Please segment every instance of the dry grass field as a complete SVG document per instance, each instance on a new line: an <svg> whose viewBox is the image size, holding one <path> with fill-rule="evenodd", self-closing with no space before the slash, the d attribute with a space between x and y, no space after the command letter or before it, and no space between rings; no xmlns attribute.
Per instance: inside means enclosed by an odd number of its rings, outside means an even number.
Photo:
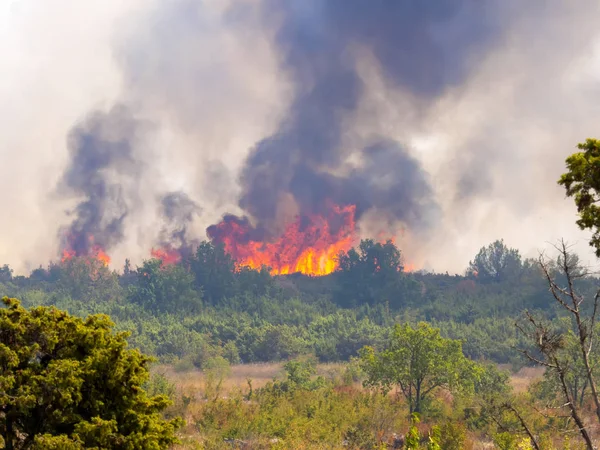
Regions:
<svg viewBox="0 0 600 450"><path fill-rule="evenodd" d="M248 390L248 380L252 381L252 388L260 388L273 379L282 379L284 376L283 363L261 363L257 364L232 365L230 375L224 379L221 388L224 393L239 389ZM172 366L156 366L153 370L164 375L182 392L202 392L206 386L204 373L200 370L180 372L175 371ZM510 380L515 392L524 392L532 382L542 377L544 369L540 367L524 367L512 375ZM344 365L340 363L332 364L318 364L318 374L328 379L332 379L339 375L343 369ZM501 369L509 369L509 366L500 366Z"/></svg>
<svg viewBox="0 0 600 450"><path fill-rule="evenodd" d="M539 379L543 376L544 372L544 368L540 367L525 367L512 375L510 380L514 390L518 393L521 392L525 392L531 383Z"/></svg>
<svg viewBox="0 0 600 450"><path fill-rule="evenodd" d="M230 392L236 389L246 389L248 386L248 379L252 380L252 384L253 388L259 388L263 386L274 378L279 378L283 376L282 363L265 363L263 364L245 364L232 366L230 375L224 379L221 387L224 393ZM181 372L177 372L170 366L157 366L153 370L166 376L177 388L180 392L186 392L203 391L206 387L206 381L205 374L200 370L196 370Z"/></svg>
<svg viewBox="0 0 600 450"><path fill-rule="evenodd" d="M208 448L215 448L214 445L205 447L203 435L199 432L198 427L193 425L202 414L206 405L205 394L211 390L215 394L214 386L207 386L207 376L201 370L177 371L171 366L154 366L153 371L161 374L168 378L176 387L179 395L187 396L193 399L191 403L185 410L184 417L188 425L181 431L182 445L176 446L176 450L182 450ZM249 364L232 366L229 374L221 383L215 398L233 398L241 392L247 394L250 388L248 383L250 379L253 389L261 388L274 379L283 379L285 375L282 363L266 363L262 364ZM511 375L511 383L516 392L524 392L531 383L543 375L543 368L524 368ZM340 376L344 368L344 364L319 364L317 373L327 379L333 379ZM474 450L486 450L495 448L490 441L478 439L473 438L469 449ZM284 446L268 444L257 446L237 446L224 443L217 448L270 448L289 448ZM355 388L362 389L360 383L356 383ZM500 367L507 370L509 367Z"/></svg>

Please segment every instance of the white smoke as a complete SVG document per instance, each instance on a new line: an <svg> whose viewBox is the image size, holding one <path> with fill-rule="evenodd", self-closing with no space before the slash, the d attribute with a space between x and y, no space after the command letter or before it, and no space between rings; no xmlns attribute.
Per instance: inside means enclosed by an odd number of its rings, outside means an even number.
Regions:
<svg viewBox="0 0 600 450"><path fill-rule="evenodd" d="M135 150L145 163L134 209L127 219L124 242L111 253L116 268L129 256L135 263L146 257L160 230L160 194L181 189L202 207L203 213L190 230L203 239L205 228L226 212L236 212L240 192L236 177L251 146L277 128L295 90L281 63L273 38L274 27L266 27L258 15L259 0L136 2L105 1L81 4L63 0L21 0L0 4L0 118L0 154L4 191L0 205L0 263L7 263L23 273L57 256L59 228L71 220L65 212L75 205L55 194L57 184L68 162L67 135L74 125L94 109L108 109L116 102L126 103L138 118L152 124L152 129ZM480 60L470 61L467 80L445 92L431 108L418 109L412 95L386 84L369 54L362 55L360 72L369 87L357 111L346 119L345 145L379 135L391 136L406 145L427 171L442 211L433 230L424 235L413 229L398 239L409 260L419 266L427 263L438 271L461 272L479 248L500 237L530 257L547 242L563 237L575 243L584 260L594 261L586 241L588 234L577 230L574 206L556 182L577 142L598 135L596 118L600 116L600 35L596 23L600 7L591 0L572 2L538 0L523 7L522 2L506 1L506 22L502 40L492 46ZM231 14L230 5L245 5L243 19Z"/></svg>

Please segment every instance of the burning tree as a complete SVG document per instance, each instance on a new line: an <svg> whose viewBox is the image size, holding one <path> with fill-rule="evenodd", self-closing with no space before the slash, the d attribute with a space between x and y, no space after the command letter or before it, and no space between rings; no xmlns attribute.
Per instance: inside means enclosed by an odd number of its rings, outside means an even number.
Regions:
<svg viewBox="0 0 600 450"><path fill-rule="evenodd" d="M321 276L334 272L338 264L337 257L340 252L348 251L356 239L355 220L354 222L355 206L333 206L327 214L318 214L299 216L286 226L282 234L278 236L270 236L266 230L253 227L247 218L241 218L231 215L225 216L222 222L208 228L207 232L213 241L224 246L225 251L233 257L238 267L248 267L259 270L262 266L269 267L272 275L281 275L299 272L304 274Z"/></svg>

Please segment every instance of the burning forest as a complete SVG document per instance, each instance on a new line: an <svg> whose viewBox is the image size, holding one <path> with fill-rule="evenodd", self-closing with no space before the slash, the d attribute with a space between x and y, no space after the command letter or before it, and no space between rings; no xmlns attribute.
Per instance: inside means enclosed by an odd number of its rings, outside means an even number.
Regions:
<svg viewBox="0 0 600 450"><path fill-rule="evenodd" d="M482 48L474 43L494 40L494 28L487 29L462 13L462 1L443 8L395 5L372 8L358 2L307 2L305 10L288 3L265 0L257 6L256 19L270 29L274 54L294 88L278 122L265 134L256 135L235 173L236 197L228 198L230 209L219 209L220 221L198 219L214 192L227 191L232 183L219 178L200 189L193 183L185 183L184 176L173 174L177 186L189 186L189 191L169 191L160 179L152 179L143 192L139 181L156 175L154 155L140 135L149 136L145 116L126 100L109 110L92 113L74 127L69 140L70 162L62 178L62 190L79 199L71 224L63 229L62 257L93 256L108 262L108 257L126 238L131 243L145 226L143 251L167 265L183 262L205 237L224 248L238 266L256 269L267 266L275 276L297 272L317 276L330 274L336 269L338 253L347 251L360 240L382 233L383 239L393 238L395 230L406 229L423 243L442 213L429 176L408 142L390 131L361 134L349 129L370 89L368 78L360 70L363 52L346 51L356 45L369 53L390 90L408 92L415 112L426 112L448 89L466 79L468 63ZM156 231L141 223L139 210L148 210L158 198L160 221ZM432 26L463 31L477 40L449 33L452 42L440 41ZM198 160L199 174L210 171L211 159ZM319 15L319 27L307 27L307 17ZM452 60L455 66L451 74L444 73L443 60ZM405 58L407 54L419 55L418 59ZM133 69L124 62L125 73ZM222 214L235 208L236 214Z"/></svg>
<svg viewBox="0 0 600 450"><path fill-rule="evenodd" d="M94 243L94 235L69 235L66 239L66 243L62 251L61 261L64 262L75 257L87 257L95 259L107 266L111 263L111 259L109 256L101 246Z"/></svg>
<svg viewBox="0 0 600 450"><path fill-rule="evenodd" d="M335 265L333 255L364 238L388 239L406 230L401 246L419 266L431 265L451 271L461 270L472 249L492 236L505 232L525 246L543 229L545 241L564 234L565 223L550 219L560 206L563 217L571 213L550 194L556 187L550 176L565 149L578 137L594 129L594 102L586 101L597 92L587 48L598 29L587 10L593 1L540 3L522 8L519 2L456 0L409 1L307 0L299 1L255 0L215 2L166 1L122 19L129 25L114 27L114 37L94 29L103 46L80 53L91 60L78 70L55 70L53 59L43 59L46 68L33 71L20 56L27 47L13 54L24 72L14 79L42 83L37 90L25 86L5 103L6 115L16 121L5 123L3 165L11 192L3 198L10 219L3 222L2 257L23 273L50 259L94 257L119 268L127 257L135 264L152 255L168 265L184 261L203 239L222 244L241 266L257 267L265 262L276 274L297 271L314 274L329 273ZM16 108L22 116L11 112L25 96L46 93L45 76L30 78L30 72L62 77L47 82L53 97L42 95L37 107ZM557 18L570 20L564 30L583 27L580 34L554 31ZM538 41L542 32L528 22L544 23L554 40ZM541 129L555 129L552 142L544 143L539 135ZM574 70L586 80L579 95L571 95L578 87ZM69 53L50 48L38 55ZM101 54L106 73L95 66ZM541 168L532 175L528 170L530 163ZM571 64L576 50L582 64ZM183 197L194 205L190 215ZM523 217L532 227L517 226ZM76 94L86 85L90 95ZM554 56L538 61L543 52ZM571 239L584 242L577 233Z"/></svg>
<svg viewBox="0 0 600 450"><path fill-rule="evenodd" d="M212 241L223 245L226 252L232 256L238 265L258 269L264 266L269 267L273 275L281 275L300 272L307 275L320 276L332 273L337 265L337 257L339 253L348 251L356 241L355 216L355 205L341 207L334 204L327 215L318 214L299 216L286 225L280 236L268 237L265 231L252 226L247 218L241 218L231 215L225 216L222 222L208 228L207 232Z"/></svg>
<svg viewBox="0 0 600 450"><path fill-rule="evenodd" d="M131 139L135 123L126 108L118 106L106 113L93 113L74 128L69 137L68 144L72 159L61 180L59 191L79 199L75 208L67 213L74 218L70 225L60 229L62 261L74 257L88 257L97 259L107 265L111 260L107 252L123 239L124 222L129 212L125 194L127 182L135 178L136 172Z"/></svg>

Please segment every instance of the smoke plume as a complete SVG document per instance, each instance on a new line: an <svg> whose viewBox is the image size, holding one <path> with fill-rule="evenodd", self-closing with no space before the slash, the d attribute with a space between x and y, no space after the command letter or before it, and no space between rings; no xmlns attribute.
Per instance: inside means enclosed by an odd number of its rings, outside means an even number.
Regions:
<svg viewBox="0 0 600 450"><path fill-rule="evenodd" d="M62 230L63 248L77 256L89 255L96 246L104 250L110 250L120 243L123 238L124 222L129 212L130 207L127 202L125 189L140 176L140 165L133 153L132 142L136 134L137 124L127 109L122 106L115 106L108 112L94 112L73 130L69 137L70 162L61 181L61 190L65 193L82 199L73 210L68 214L74 218L67 230Z"/></svg>
<svg viewBox="0 0 600 450"><path fill-rule="evenodd" d="M201 213L201 208L184 192L179 191L168 193L161 198L161 213L165 220L165 224L160 233L159 241L162 248L177 251L182 258L190 255L197 241L196 237L189 235L189 227L195 217Z"/></svg>
<svg viewBox="0 0 600 450"><path fill-rule="evenodd" d="M500 237L528 256L560 236L579 243L578 250L587 253L586 234L576 229L574 208L556 182L577 142L598 134L596 117L600 114L600 33L596 24L600 6L596 1L438 0L334 0L322 1L250 0L143 2L103 2L90 11L60 0L51 7L30 2L1 16L9 19L0 46L8 46L0 65L8 81L1 89L0 165L5 169L7 185L14 187L3 199L3 213L14 220L0 222L0 260L22 271L46 262L61 244L85 253L92 242L110 249L116 266L127 257L139 263L153 246L205 239L205 229L229 213L265 238L278 233L293 217L323 212L332 204L355 204L358 226L365 237L379 231L398 233L400 247L417 267L429 262L436 270L462 271L479 248ZM169 212L162 202L175 192L186 192L202 211L200 215L179 205ZM139 125L142 120L154 124L150 129Z"/></svg>
<svg viewBox="0 0 600 450"><path fill-rule="evenodd" d="M344 148L342 139L347 130L344 120L357 109L366 88L358 67L359 49L370 54L393 87L407 90L415 99L414 107L422 108L444 93L447 87L461 83L468 72L469 62L497 36L496 24L485 21L493 9L471 1L395 2L377 0L369 2L332 0L327 2L307 1L303 3L270 1L264 3L264 20L278 23L275 40L284 69L289 73L296 86L296 94L279 127L274 134L258 142L247 160L241 175L242 195L239 205L260 223L268 223L278 218L282 200L289 193L302 213L315 213L329 200L346 204L357 204L357 217L372 208L410 226L428 227L436 206L427 178L419 163L411 157L402 146L389 138L375 139L364 148ZM346 166L351 158L359 159L359 164L348 170Z"/></svg>

